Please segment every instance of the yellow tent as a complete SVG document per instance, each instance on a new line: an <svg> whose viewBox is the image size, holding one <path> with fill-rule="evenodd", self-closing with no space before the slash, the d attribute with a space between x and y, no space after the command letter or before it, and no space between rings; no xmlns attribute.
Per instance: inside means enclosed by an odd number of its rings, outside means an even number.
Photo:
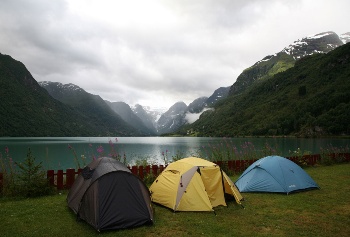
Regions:
<svg viewBox="0 0 350 237"><path fill-rule="evenodd" d="M226 206L225 193L234 196L237 203L241 204L242 196L232 181L218 165L209 161L200 158L192 157L188 157L169 164L165 170L160 174L150 187L151 197L152 201L172 209L175 211L213 211L213 207L221 205Z"/></svg>

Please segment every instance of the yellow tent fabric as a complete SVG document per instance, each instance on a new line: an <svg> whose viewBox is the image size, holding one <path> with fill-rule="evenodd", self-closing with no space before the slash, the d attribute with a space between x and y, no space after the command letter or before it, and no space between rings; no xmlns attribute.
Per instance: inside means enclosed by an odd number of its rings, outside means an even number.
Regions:
<svg viewBox="0 0 350 237"><path fill-rule="evenodd" d="M213 211L213 207L220 206L218 205L226 206L225 193L229 194L235 197L237 204L243 199L235 185L227 175L222 171L218 165L209 161L200 158L192 157L179 160L168 165L166 169L160 174L150 187L151 197L152 201L160 204L176 211Z"/></svg>
<svg viewBox="0 0 350 237"><path fill-rule="evenodd" d="M221 171L219 166L209 166L207 167L200 167L200 171L202 180L205 186L205 189L213 207L220 206L218 205L226 206L226 204L223 190L223 183Z"/></svg>

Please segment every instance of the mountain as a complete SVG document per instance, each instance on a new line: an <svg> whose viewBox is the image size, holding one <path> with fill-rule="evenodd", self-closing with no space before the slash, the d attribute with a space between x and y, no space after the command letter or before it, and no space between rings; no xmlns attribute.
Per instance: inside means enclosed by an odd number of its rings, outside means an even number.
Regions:
<svg viewBox="0 0 350 237"><path fill-rule="evenodd" d="M346 32L348 33L345 33L339 36L340 40L344 43L343 44L349 43L350 41L350 32Z"/></svg>
<svg viewBox="0 0 350 237"><path fill-rule="evenodd" d="M283 49L283 50L273 55L269 55L257 62L252 66L244 70L238 77L235 83L231 87L229 94L239 94L254 83L271 77L280 72L282 72L294 66L295 62L303 57L317 53L327 53L336 48L342 45L349 40L349 32L340 36L333 32L330 31L306 37L296 41Z"/></svg>
<svg viewBox="0 0 350 237"><path fill-rule="evenodd" d="M106 129L111 131L107 133L112 134L117 131L121 131L120 135L140 136L147 135L143 132L131 126L126 122L108 106L104 100L100 96L91 94L87 92L78 86L71 84L64 84L57 82L53 82L43 81L38 83L42 87L55 99L70 107L81 114L87 117L88 121L93 122L98 129L102 131Z"/></svg>
<svg viewBox="0 0 350 237"><path fill-rule="evenodd" d="M126 122L149 136L155 135L156 134L155 130L153 126L147 126L148 121L145 121L146 123L136 114L134 112L130 107L129 105L124 102L112 102L106 101L106 102L114 112L115 112Z"/></svg>
<svg viewBox="0 0 350 237"><path fill-rule="evenodd" d="M264 126L260 123L265 117L250 124L251 118L258 117L252 110L254 106L252 98L261 96L261 107L265 108L271 98L263 97L259 89L279 77L283 83L275 83L270 92L273 97L281 90L284 82L280 75L289 75L291 69L295 75L294 66L304 70L303 65L308 65L304 74L298 75L299 79L309 78L310 64L310 60L317 64L319 57L330 54L336 49L343 47L350 39L350 33L339 35L333 32L325 32L297 40L276 54L267 56L242 72L231 87L219 87L211 96L197 98L187 106L184 102L175 103L167 112L139 105L131 107L123 102L106 102L99 96L88 93L76 85L51 82L42 82L38 84L23 64L6 55L0 55L0 91L3 98L0 103L1 115L0 135L5 136L51 136L139 136L158 135L175 132L182 126L186 126L180 131L183 135L188 127L197 134L238 134L242 135L285 134L337 134L342 130L346 135L347 131L343 125L336 128L304 125L298 118L294 118L294 125L286 118L283 123L270 119L275 124L283 124L276 128L269 124ZM317 87L321 86L305 80L305 84L296 88L294 84L290 83L290 90L298 90L299 101L309 96L310 86ZM308 121L318 121L320 115L313 111L310 115L309 110L303 109L305 113L309 114ZM336 74L337 80L346 85L346 81L341 81L342 71L332 72L331 79ZM336 94L336 100L341 101L337 93L344 88L336 88L329 98ZM295 96L284 98L278 98L282 101L289 100L293 101ZM312 98L316 108L325 110ZM343 108L333 108L335 113L339 113ZM214 119L210 124L205 122L208 117ZM242 112L241 116L236 117L236 110ZM308 100L303 102L312 108ZM336 87L330 82L327 87ZM240 128L242 123L249 127ZM243 116L249 111L250 117ZM325 78L329 74L325 73L321 78ZM304 108L299 103L297 109ZM237 130L231 129L235 123ZM342 97L347 98L345 91ZM229 124L222 125L225 120ZM251 94L253 90L257 95ZM279 109L284 112L284 107ZM260 124L259 129L255 124ZM223 110L226 115L222 116ZM331 113L326 111L327 116ZM256 112L261 108L257 107ZM240 100L245 97L245 101ZM276 104L275 109L279 108Z"/></svg>
<svg viewBox="0 0 350 237"><path fill-rule="evenodd" d="M264 57L264 58L242 72L232 86L228 87L221 87L214 91L214 92L209 98L205 97L198 98L189 104L188 108L184 111L182 116L178 115L174 116L170 119L173 123L168 122L160 125L163 128L159 131L175 132L176 127L192 123L198 119L202 113L217 105L220 102L228 96L232 94L238 94L248 88L253 84L269 78L280 72L282 72L293 67L296 61L310 55L317 53L327 53L336 48L350 41L350 33L346 33L339 36L333 32L326 32L306 37L296 41L288 46L278 53ZM175 124L179 126L174 126Z"/></svg>
<svg viewBox="0 0 350 237"><path fill-rule="evenodd" d="M200 113L206 106L207 108L207 103L208 97L201 97L194 100L194 101L189 104L186 110L187 112L192 113Z"/></svg>
<svg viewBox="0 0 350 237"><path fill-rule="evenodd" d="M20 136L22 137L31 136L35 137L40 136L105 136L112 135L114 136L127 135L133 134L122 126L115 125L111 126L107 126L107 124L97 124L97 121L90 118L84 114L50 96L48 92L40 86L27 69L24 64L7 55L0 54L0 92L1 96L0 105L0 115L1 119L0 126L0 136Z"/></svg>
<svg viewBox="0 0 350 237"><path fill-rule="evenodd" d="M306 37L296 41L281 51L293 57L294 60L297 60L309 55L316 53L327 53L340 46L344 44L338 35L334 32L329 31Z"/></svg>
<svg viewBox="0 0 350 237"><path fill-rule="evenodd" d="M163 114L162 114L157 123L157 130L158 134L162 134L169 133L173 132L180 128L185 123L184 119L186 110L187 110L187 105L183 102L178 102L171 106L168 111Z"/></svg>
<svg viewBox="0 0 350 237"><path fill-rule="evenodd" d="M237 94L231 94L216 106L214 110L204 112L198 120L192 124L182 127L179 134L184 135L189 131L200 136L261 136L292 135L306 137L310 137L330 135L350 135L350 43L337 47L326 54L322 53L306 56L296 61L294 67L266 78L258 83L253 84Z"/></svg>
<svg viewBox="0 0 350 237"><path fill-rule="evenodd" d="M131 108L134 113L142 122L152 133L157 134L157 130L156 129L158 120L163 112L163 110L156 109L158 108L153 109L149 107L145 107L138 104L137 104L132 108Z"/></svg>
<svg viewBox="0 0 350 237"><path fill-rule="evenodd" d="M219 101L226 98L228 96L230 89L230 87L219 87L221 88L216 89L212 95L207 99L206 103L208 107L212 107L213 106Z"/></svg>
<svg viewBox="0 0 350 237"><path fill-rule="evenodd" d="M159 135L166 133L173 133L177 131L180 127L186 124L190 124L197 120L203 112L209 110L218 102L226 98L228 95L230 87L220 87L219 89L215 90L213 94L209 97L204 96L196 99L192 102L186 107L185 107L183 102L176 103L164 114L162 116L156 124L158 131ZM180 103L180 109L178 109Z"/></svg>

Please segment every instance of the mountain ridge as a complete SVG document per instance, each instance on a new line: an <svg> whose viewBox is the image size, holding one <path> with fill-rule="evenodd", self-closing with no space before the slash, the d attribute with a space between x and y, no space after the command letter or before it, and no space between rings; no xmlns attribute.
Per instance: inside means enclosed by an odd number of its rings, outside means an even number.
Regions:
<svg viewBox="0 0 350 237"><path fill-rule="evenodd" d="M310 137L341 135L350 135L350 44L340 46L326 54L313 54L296 61L295 66L258 83L254 84L239 94L231 94L213 110L206 112L193 124L182 127L178 134L184 135L191 134L199 136L287 136Z"/></svg>
<svg viewBox="0 0 350 237"><path fill-rule="evenodd" d="M42 136L107 136L111 134L122 136L134 134L123 127L115 126L111 127L105 123L97 123L86 115L63 103L49 95L48 91L42 88L27 69L24 64L8 55L0 54L0 93L3 97L0 101L0 115L1 119L0 128L0 136L34 136L32 137Z"/></svg>
<svg viewBox="0 0 350 237"><path fill-rule="evenodd" d="M75 134L79 136L107 136L111 135L120 136L149 136L154 134L158 135L174 133L183 126L187 126L210 114L215 114L217 110L227 103L227 98L238 96L246 91L259 86L277 75L294 67L297 61L299 66L304 62L303 58L309 58L316 54L322 55L329 53L350 41L350 33L346 33L339 36L333 32L325 32L306 37L291 44L276 54L267 56L242 72L235 82L231 86L217 88L210 97L203 96L196 99L188 105L181 101L177 102L165 112L153 111L146 106L136 105L132 107L123 102L123 117L110 107L114 102L105 101L99 96L88 93L78 86L71 83L67 84L43 81L38 83L26 68L24 64L7 55L0 54L0 70L1 92L4 97L0 104L1 114L4 118L1 125L2 130L11 132L3 132L1 136L22 136L27 133L33 136L63 136ZM307 93L308 89L301 86L300 93ZM37 129L38 123L42 125L42 129ZM305 77L301 74L300 78Z"/></svg>

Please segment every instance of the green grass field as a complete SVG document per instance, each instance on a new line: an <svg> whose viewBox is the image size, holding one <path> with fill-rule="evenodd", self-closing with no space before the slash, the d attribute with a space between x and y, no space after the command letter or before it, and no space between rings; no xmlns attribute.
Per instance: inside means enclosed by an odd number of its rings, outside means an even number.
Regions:
<svg viewBox="0 0 350 237"><path fill-rule="evenodd" d="M74 213L66 206L66 193L38 198L15 200L0 198L0 236L8 236L12 237L25 236L134 236L254 236L350 236L350 164L340 164L342 165L323 166L307 168L306 172L318 183L322 189L288 195L260 193L243 193L245 210L232 201L228 202L228 207L221 207L215 208L216 215L212 212L174 212L161 206L154 205L155 217L155 223L151 226L144 226L139 228L99 233L83 221L77 222ZM233 176L234 182L239 176Z"/></svg>

